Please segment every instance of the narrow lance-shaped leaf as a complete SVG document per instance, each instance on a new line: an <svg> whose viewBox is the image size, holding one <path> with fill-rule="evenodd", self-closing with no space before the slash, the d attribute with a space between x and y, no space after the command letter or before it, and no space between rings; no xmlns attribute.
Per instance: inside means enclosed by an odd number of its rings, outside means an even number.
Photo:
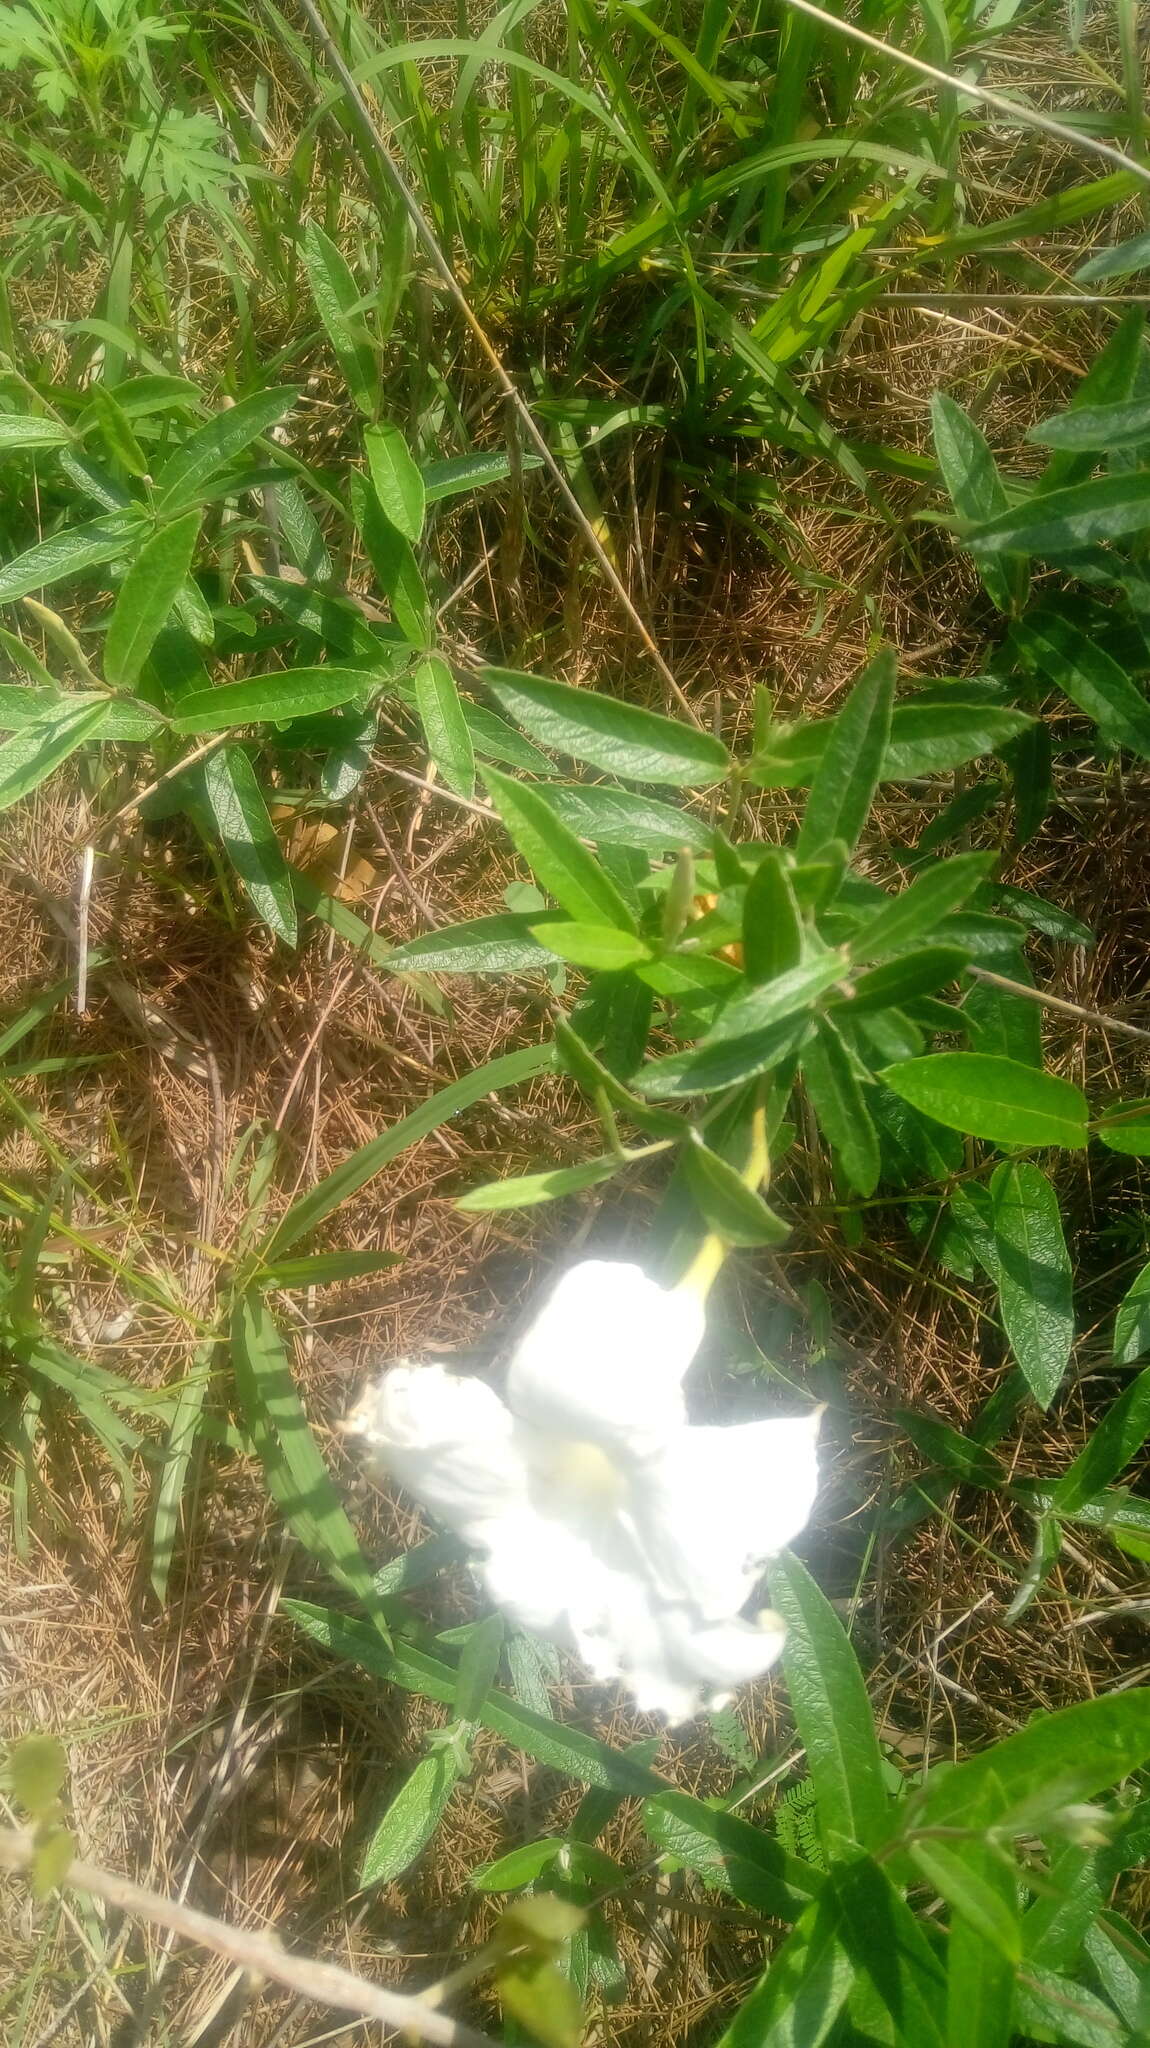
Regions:
<svg viewBox="0 0 1150 2048"><path fill-rule="evenodd" d="M932 425L936 451L946 486L957 512L964 521L983 522L1007 510L1007 494L989 446L979 427L946 393L936 392L931 401ZM988 594L1000 611L1011 611L1025 598L1028 577L1024 563L1002 563L989 556L979 563L979 571Z"/></svg>
<svg viewBox="0 0 1150 2048"><path fill-rule="evenodd" d="M232 1323L232 1361L245 1427L263 1467L269 1490L298 1540L340 1583L360 1600L382 1630L382 1615L373 1579L311 1431L292 1376L285 1346L264 1300L256 1294L243 1294L236 1300Z"/></svg>
<svg viewBox="0 0 1150 2048"><path fill-rule="evenodd" d="M871 916L849 943L852 956L860 960L879 960L923 936L930 935L939 919L961 908L988 873L995 860L994 853L961 854L924 870L901 894L893 897Z"/></svg>
<svg viewBox="0 0 1150 2048"><path fill-rule="evenodd" d="M1056 1194L1040 1168L1029 1162L1009 1161L999 1167L990 1181L998 1265L998 1292L1003 1321L1012 1350L1040 1407L1048 1408L1064 1376L1072 1348L1074 1329L1071 1269Z"/></svg>
<svg viewBox="0 0 1150 2048"><path fill-rule="evenodd" d="M704 731L600 693L517 672L488 667L480 672L503 708L540 744L631 780L703 787L724 777L729 766L729 756L721 741Z"/></svg>
<svg viewBox="0 0 1150 2048"><path fill-rule="evenodd" d="M528 784L520 783L490 768L484 776L493 800L513 842L539 882L577 923L605 924L634 933L636 920L618 889L602 866L548 807L541 795Z"/></svg>
<svg viewBox="0 0 1150 2048"><path fill-rule="evenodd" d="M220 413L194 432L163 466L155 480L155 510L160 517L170 516L198 502L218 473L260 435L265 433L291 409L299 394L295 388L259 390Z"/></svg>
<svg viewBox="0 0 1150 2048"><path fill-rule="evenodd" d="M355 404L369 418L374 418L378 408L380 378L375 349L361 313L356 311L362 296L351 271L339 248L315 222L306 222L300 246L315 304Z"/></svg>
<svg viewBox="0 0 1150 2048"><path fill-rule="evenodd" d="M1116 1315L1113 1348L1114 1361L1121 1365L1133 1364L1150 1349L1150 1263L1140 1272L1125 1295Z"/></svg>
<svg viewBox="0 0 1150 2048"><path fill-rule="evenodd" d="M855 1653L833 1609L802 1565L791 1554L783 1554L770 1569L771 1598L788 1630L783 1659L792 1708L815 1788L821 1833L829 1847L837 1835L865 1845L880 1838L886 1823L887 1805L875 1722Z"/></svg>
<svg viewBox="0 0 1150 2048"><path fill-rule="evenodd" d="M892 650L884 649L863 669L834 725L813 779L795 849L797 859L813 859L830 841L839 840L852 850L863 829L879 779L889 737L897 661Z"/></svg>
<svg viewBox="0 0 1150 2048"><path fill-rule="evenodd" d="M392 1799L372 1833L361 1859L358 1882L362 1890L393 1882L413 1864L435 1832L460 1774L459 1760L450 1748L444 1745L419 1761Z"/></svg>
<svg viewBox="0 0 1150 2048"><path fill-rule="evenodd" d="M458 1198L455 1207L467 1213L485 1213L534 1206L582 1191L612 1177L620 1171L624 1162L613 1155L575 1166L548 1170L531 1175L511 1177L483 1185Z"/></svg>
<svg viewBox="0 0 1150 2048"><path fill-rule="evenodd" d="M551 1045L540 1045L504 1054L437 1092L386 1131L364 1145L290 1207L262 1249L261 1257L267 1263L280 1257L407 1148L485 1096L531 1078L554 1064Z"/></svg>
<svg viewBox="0 0 1150 2048"><path fill-rule="evenodd" d="M798 965L802 949L802 923L791 884L778 851L772 848L766 852L747 885L743 913L743 947L746 978L751 985L767 984Z"/></svg>
<svg viewBox="0 0 1150 2048"><path fill-rule="evenodd" d="M62 709L51 717L17 731L0 746L0 812L30 793L85 742L98 738L109 723L114 709L111 700L89 698L64 700Z"/></svg>
<svg viewBox="0 0 1150 2048"><path fill-rule="evenodd" d="M396 625L412 645L422 648L427 645L432 633L431 603L410 543L383 513L374 490L359 472L353 472L348 483L355 522L382 591L390 604Z"/></svg>
<svg viewBox="0 0 1150 2048"><path fill-rule="evenodd" d="M116 599L104 644L104 676L111 686L133 690L149 654L190 569L202 516L197 508L168 525L160 527L144 544L129 567Z"/></svg>
<svg viewBox="0 0 1150 2048"><path fill-rule="evenodd" d="M947 1126L1007 1146L1059 1146L1081 1150L1087 1143L1088 1104L1080 1089L1062 1078L994 1055L943 1052L885 1067L879 1078L912 1105Z"/></svg>
<svg viewBox="0 0 1150 2048"><path fill-rule="evenodd" d="M821 1019L802 1055L804 1085L821 1130L836 1153L850 1186L865 1198L873 1193L879 1177L880 1159L878 1140L864 1091L843 1041L828 1019Z"/></svg>
<svg viewBox="0 0 1150 2048"><path fill-rule="evenodd" d="M455 682L447 663L439 655L429 655L417 664L413 672L416 703L431 758L449 788L469 800L473 796L475 785L475 757L472 738Z"/></svg>
<svg viewBox="0 0 1150 2048"><path fill-rule="evenodd" d="M1150 471L1125 471L1034 495L974 530L967 538L977 551L1015 553L1056 558L1143 531L1150 523Z"/></svg>
<svg viewBox="0 0 1150 2048"><path fill-rule="evenodd" d="M1140 1452L1150 1433L1150 1366L1135 1377L1094 1429L1086 1445L1054 1489L1053 1502L1055 1513L1073 1513L1104 1490Z"/></svg>
<svg viewBox="0 0 1150 2048"><path fill-rule="evenodd" d="M364 443L372 482L376 496L387 519L406 540L414 545L422 535L425 511L425 488L423 479L398 428L386 424L370 428L365 432Z"/></svg>
<svg viewBox="0 0 1150 2048"><path fill-rule="evenodd" d="M10 603L30 593L125 554L143 525L143 514L134 510L109 514L78 527L70 528L36 544L0 567L0 603Z"/></svg>
<svg viewBox="0 0 1150 2048"><path fill-rule="evenodd" d="M379 678L368 672L325 665L320 667L291 669L248 678L209 689L189 691L178 700L173 726L178 733L193 735L256 723L285 722L330 710L379 688Z"/></svg>
<svg viewBox="0 0 1150 2048"><path fill-rule="evenodd" d="M275 935L294 946L298 932L294 895L285 859L250 760L239 746L224 746L204 762L201 772L204 792L210 812L232 865L256 912Z"/></svg>
<svg viewBox="0 0 1150 2048"><path fill-rule="evenodd" d="M1054 609L1045 608L1014 624L1012 639L1024 661L1059 689L1097 724L1104 737L1150 760L1150 702L1100 643Z"/></svg>

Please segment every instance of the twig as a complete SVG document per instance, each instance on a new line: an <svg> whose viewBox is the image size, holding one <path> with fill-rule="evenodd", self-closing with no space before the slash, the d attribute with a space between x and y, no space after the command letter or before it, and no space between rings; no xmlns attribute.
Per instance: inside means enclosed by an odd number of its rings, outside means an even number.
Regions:
<svg viewBox="0 0 1150 2048"><path fill-rule="evenodd" d="M1150 169L1122 151L1007 96L956 76L902 50L806 0L787 0L787 4L832 30L921 75L989 107L1018 125L1032 127L1075 148L1103 157L1150 186ZM310 14L309 0L302 1Z"/></svg>
<svg viewBox="0 0 1150 2048"><path fill-rule="evenodd" d="M1100 1028L1116 1032L1145 1041L1150 1041L1150 1030L1131 1024L1112 1016L1077 1004L1072 1001L1016 981L969 963L964 972L977 980Z"/></svg>
<svg viewBox="0 0 1150 2048"><path fill-rule="evenodd" d="M73 1861L64 1881L71 1887L101 1899L114 1908L201 1944L251 1974L273 1980L308 2001L346 2010L442 2048L498 2048L492 2038L426 2004L423 1999L374 1984L337 1965L287 1952L273 1936L238 1928L80 1859ZM31 1831L4 1830L0 1835L0 1867L13 1871L27 1871L34 1861L35 1845Z"/></svg>
<svg viewBox="0 0 1150 2048"><path fill-rule="evenodd" d="M543 462L603 574L681 711L695 725L702 723L661 652L574 491L563 468L472 307L427 218L380 133L362 89L312 0L299 1L328 66L338 79L366 149L407 214L439 280L466 323L522 429Z"/></svg>
<svg viewBox="0 0 1150 2048"><path fill-rule="evenodd" d="M75 1001L77 1014L82 1017L87 1014L90 906L95 860L95 848L89 843L83 848L77 895L77 940L78 956Z"/></svg>

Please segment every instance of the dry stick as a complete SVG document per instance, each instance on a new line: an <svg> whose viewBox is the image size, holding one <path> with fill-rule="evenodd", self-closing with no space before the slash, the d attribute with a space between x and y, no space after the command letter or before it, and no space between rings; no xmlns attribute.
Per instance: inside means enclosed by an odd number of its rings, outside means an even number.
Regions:
<svg viewBox="0 0 1150 2048"><path fill-rule="evenodd" d="M114 1908L203 1945L249 1973L276 1981L307 2001L346 2010L442 2048L498 2048L492 2038L426 2004L422 1998L373 1984L340 1966L287 1952L273 1936L237 1928L78 1858L71 1865L64 1880L69 1886L99 1898ZM35 1838L29 1830L0 1832L0 1868L26 1872L35 1860Z"/></svg>
<svg viewBox="0 0 1150 2048"><path fill-rule="evenodd" d="M301 6L327 63L338 78L363 141L410 219L438 277L468 327L529 440L535 448L611 588L682 713L695 725L702 724L666 661L585 512L531 410L483 328L429 222L382 137L361 88L312 0L300 0Z"/></svg>
<svg viewBox="0 0 1150 2048"><path fill-rule="evenodd" d="M830 29L923 76L996 110L1017 125L1032 127L1075 148L1103 157L1150 185L1150 168L1114 146L1100 141L997 91L966 81L896 47L813 4L813 0L785 0L787 4ZM304 7L310 12L309 0L303 0Z"/></svg>
<svg viewBox="0 0 1150 2048"><path fill-rule="evenodd" d="M1145 1041L1150 1041L1150 1030L1131 1024L1112 1016L1077 1004L1069 1000L1021 983L974 965L967 965L965 972L977 980L1100 1028L1113 1031Z"/></svg>

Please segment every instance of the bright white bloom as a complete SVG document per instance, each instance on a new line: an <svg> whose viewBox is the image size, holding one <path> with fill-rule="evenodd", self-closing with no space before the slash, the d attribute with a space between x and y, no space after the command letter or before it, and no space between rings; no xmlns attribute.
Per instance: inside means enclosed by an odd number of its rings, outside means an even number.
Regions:
<svg viewBox="0 0 1150 2048"><path fill-rule="evenodd" d="M586 1260L562 1276L511 1357L505 1402L479 1378L455 1376L440 1365L397 1364L366 1393L348 1426L367 1443L371 1457L480 1554L483 1576L494 1601L527 1628L573 1646L596 1679L624 1681L639 1708L679 1723L769 1668L782 1648L783 1625L773 1612L742 1618L765 1565L807 1522L817 1489L817 1415L723 1427L689 1427L681 1383L704 1334L704 1307L697 1290L663 1288L633 1264Z"/></svg>

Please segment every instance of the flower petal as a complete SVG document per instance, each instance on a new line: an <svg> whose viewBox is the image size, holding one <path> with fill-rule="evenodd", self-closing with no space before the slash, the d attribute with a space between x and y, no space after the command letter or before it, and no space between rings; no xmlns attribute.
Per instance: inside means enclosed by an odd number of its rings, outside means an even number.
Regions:
<svg viewBox="0 0 1150 2048"><path fill-rule="evenodd" d="M481 1544L488 1523L526 1503L527 1472L516 1446L513 1417L493 1390L477 1378L455 1376L439 1365L415 1365L404 1362L390 1369L364 1395L347 1426L367 1443L371 1461L394 1477L428 1509L471 1543Z"/></svg>
<svg viewBox="0 0 1150 2048"><path fill-rule="evenodd" d="M816 1446L819 1410L804 1417L723 1427L686 1428L668 1441L658 1455L632 1473L628 1519L655 1589L664 1601L688 1605L705 1622L729 1621L736 1617L760 1578L764 1563L786 1546L807 1523L818 1481Z"/></svg>
<svg viewBox="0 0 1150 2048"><path fill-rule="evenodd" d="M655 1452L686 1421L681 1382L704 1334L703 1300L693 1291L664 1289L635 1264L592 1260L575 1265L560 1279L515 1350L508 1376L508 1397L512 1410L535 1429L593 1443L624 1459L641 1459Z"/></svg>

